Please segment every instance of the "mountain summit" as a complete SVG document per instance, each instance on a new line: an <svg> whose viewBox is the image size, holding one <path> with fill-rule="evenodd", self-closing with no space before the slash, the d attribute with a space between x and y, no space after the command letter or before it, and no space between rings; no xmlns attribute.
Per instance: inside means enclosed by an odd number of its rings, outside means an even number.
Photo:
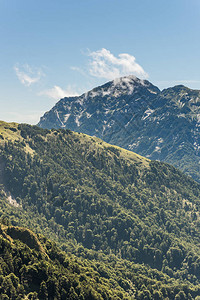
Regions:
<svg viewBox="0 0 200 300"><path fill-rule="evenodd" d="M87 92L80 96L74 97L66 97L62 99L48 112L43 115L38 125L45 128L69 128L73 130L82 132L102 138L103 138L112 131L115 132L115 119L119 120L123 116L133 116L133 112L137 111L151 103L152 99L160 92L159 89L146 80L141 80L134 76L130 75L131 76L122 77L109 82L101 86L95 88L88 92ZM122 121L122 126L124 125Z"/></svg>
<svg viewBox="0 0 200 300"><path fill-rule="evenodd" d="M67 97L62 99L48 112L40 119L39 126L45 128L67 128L76 131L99 137L109 143L117 145L147 157L151 159L165 161L174 165L193 177L195 180L200 181L200 170L199 166L200 156L200 139L199 135L200 117L200 91L190 89L182 85L177 86L165 89L161 91L147 80L141 80L134 76L126 76L109 82L86 93L78 97Z"/></svg>

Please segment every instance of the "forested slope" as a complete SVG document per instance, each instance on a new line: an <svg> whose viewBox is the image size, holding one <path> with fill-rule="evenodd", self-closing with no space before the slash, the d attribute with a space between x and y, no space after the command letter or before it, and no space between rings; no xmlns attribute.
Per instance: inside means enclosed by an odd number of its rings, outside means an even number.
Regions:
<svg viewBox="0 0 200 300"><path fill-rule="evenodd" d="M42 236L37 236L31 231L25 228L19 227L1 225L0 230L0 250L1 254L0 263L0 299L46 299L121 299L128 299L130 294L124 291L124 289L116 282L117 276L113 278L112 282L99 274L97 265L92 264L87 260L81 260L76 257L60 251L52 241L48 240Z"/></svg>
<svg viewBox="0 0 200 300"><path fill-rule="evenodd" d="M144 299L144 290L148 290L151 296L157 291L160 295L158 299L169 296L172 300L181 290L184 294L185 299L195 298L199 294L200 272L199 225L200 185L173 167L163 163L148 160L131 152L107 144L98 139L66 130L44 130L35 126L1 123L0 131L1 135L1 169L2 199L2 214L9 217L11 223L15 225L25 225L58 241L60 246L63 250L72 252L78 256L103 263L111 268L119 266L121 279L132 281L138 299ZM12 208L5 200L10 194L16 206ZM169 284L171 279L171 288L162 289L162 284ZM131 290L129 281L128 286L124 282L123 290ZM104 276L112 280L112 276L105 270ZM141 275L140 284L136 283Z"/></svg>
<svg viewBox="0 0 200 300"><path fill-rule="evenodd" d="M76 300L81 299L140 299L197 299L200 292L200 287L191 284L187 282L182 283L178 280L172 279L161 272L124 260L117 258L112 255L104 256L103 254L101 259L88 259L80 258L74 255L60 251L56 244L43 236L34 234L31 230L21 227L5 225L7 219L3 218L0 225L0 299L10 299L14 300L27 299L38 299L42 300L47 299L72 299Z"/></svg>

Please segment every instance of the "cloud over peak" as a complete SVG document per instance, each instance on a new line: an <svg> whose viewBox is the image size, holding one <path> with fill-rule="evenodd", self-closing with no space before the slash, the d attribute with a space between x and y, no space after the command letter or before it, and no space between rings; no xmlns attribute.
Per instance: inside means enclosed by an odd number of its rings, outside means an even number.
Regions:
<svg viewBox="0 0 200 300"><path fill-rule="evenodd" d="M91 76L102 78L108 79L108 80L123 76L132 74L138 76L142 78L146 78L149 76L148 75L141 66L137 63L136 62L136 58L133 56L127 53L122 53L118 55L118 57L114 56L110 51L104 48L101 49L93 52L89 51L89 55L91 59L89 63L89 72Z"/></svg>

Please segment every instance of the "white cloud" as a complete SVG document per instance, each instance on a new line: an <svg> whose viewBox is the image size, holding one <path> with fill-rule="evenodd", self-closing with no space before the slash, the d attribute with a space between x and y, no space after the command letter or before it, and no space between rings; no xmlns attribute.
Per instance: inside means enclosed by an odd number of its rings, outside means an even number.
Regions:
<svg viewBox="0 0 200 300"><path fill-rule="evenodd" d="M41 96L42 95L44 95L49 96L47 97L57 100L66 97L74 96L78 96L79 95L72 86L69 85L66 90L64 90L60 87L55 85L53 88L42 91L38 94Z"/></svg>
<svg viewBox="0 0 200 300"><path fill-rule="evenodd" d="M118 57L114 56L110 51L104 48L101 48L103 49L93 52L89 51L89 55L92 59L89 63L89 71L90 75L101 78L109 79L113 79L121 76L130 75L135 75L140 77L141 78L146 78L149 76L148 75L141 66L137 63L136 62L136 58L130 54L124 53L119 54Z"/></svg>
<svg viewBox="0 0 200 300"><path fill-rule="evenodd" d="M44 74L41 69L37 68L33 68L31 67L27 64L20 66L19 68L19 65L15 65L14 68L15 71L18 78L23 85L28 86L29 86L39 81Z"/></svg>

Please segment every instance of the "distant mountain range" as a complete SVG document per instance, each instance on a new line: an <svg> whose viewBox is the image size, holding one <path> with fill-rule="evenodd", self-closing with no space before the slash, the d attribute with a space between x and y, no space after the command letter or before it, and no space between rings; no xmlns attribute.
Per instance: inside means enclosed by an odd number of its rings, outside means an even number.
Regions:
<svg viewBox="0 0 200 300"><path fill-rule="evenodd" d="M109 82L88 92L76 97L67 97L60 100L50 111L45 113L38 124L42 128L65 128L95 136L100 138L109 143L128 149L151 159L164 161L172 164L194 178L195 180L200 181L200 139L199 135L200 119L200 91L190 89L182 85L180 85L161 91L147 80L141 80L133 76L127 76Z"/></svg>

